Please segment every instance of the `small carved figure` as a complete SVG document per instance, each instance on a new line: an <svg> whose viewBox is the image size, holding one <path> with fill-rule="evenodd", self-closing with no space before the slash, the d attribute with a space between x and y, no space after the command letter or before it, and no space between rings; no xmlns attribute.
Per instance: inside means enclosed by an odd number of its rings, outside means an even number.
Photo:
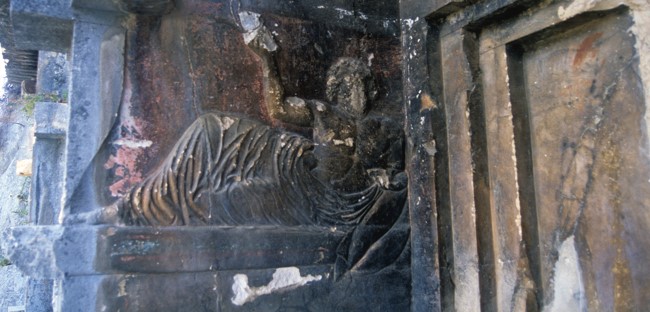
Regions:
<svg viewBox="0 0 650 312"><path fill-rule="evenodd" d="M362 190L377 181L387 188L394 188L398 185L404 186L406 179L404 172L404 153L403 131L400 125L390 118L379 115L368 115L369 104L377 98L377 90L370 68L360 59L348 57L339 58L328 70L326 80L326 101L314 100L307 100L294 96L285 97L284 91L279 80L273 53L278 49L271 34L259 20L259 16L254 13L242 13L241 17L246 31L244 38L249 47L259 56L262 62L267 107L272 117L287 123L313 128L314 153L319 165L312 171L323 182L329 184L338 191L348 192Z"/></svg>

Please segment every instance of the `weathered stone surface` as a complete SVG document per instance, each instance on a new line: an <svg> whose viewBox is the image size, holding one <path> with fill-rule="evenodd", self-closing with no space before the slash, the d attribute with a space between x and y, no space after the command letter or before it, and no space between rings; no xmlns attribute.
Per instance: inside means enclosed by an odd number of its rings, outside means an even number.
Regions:
<svg viewBox="0 0 650 312"><path fill-rule="evenodd" d="M30 157L30 148L31 138L30 131L32 120L25 112L18 107L1 104L0 109L0 186L2 190L0 194L0 232L10 227L29 223L29 205L28 201L30 188L30 177L16 176L16 160ZM7 250L0 247L0 289L0 310L6 311L9 306L22 306L25 298L25 290L28 278L13 264L7 258Z"/></svg>
<svg viewBox="0 0 650 312"><path fill-rule="evenodd" d="M141 228L135 227L128 229L117 228L105 230L105 240L99 245L101 256L94 261L97 270L105 272L117 271L136 272L187 272L260 269L276 267L299 266L323 264L332 264L336 258L336 249L345 232L339 230L325 228L233 227L229 228L205 227L185 228L181 227L163 228Z"/></svg>
<svg viewBox="0 0 650 312"><path fill-rule="evenodd" d="M345 233L334 229L301 227L289 228L265 227L173 227L169 228L85 226L63 228L59 226L15 227L3 237L4 247L13 252L8 255L31 276L43 278L58 277L62 284L61 293L55 296L65 311L77 311L81 307L96 306L99 311L105 306L110 310L141 311L175 311L184 305L200 311L277 311L301 307L311 311L329 311L339 309L350 311L365 311L369 305L380 304L379 312L407 308L410 285L402 282L409 277L409 268L399 265L389 266L377 275L358 272L335 279L334 264L338 245ZM371 288L379 281L386 285L371 292L348 292L350 288ZM14 245L26 246L30 248L7 248ZM409 261L407 252L400 261Z"/></svg>
<svg viewBox="0 0 650 312"><path fill-rule="evenodd" d="M84 211L97 212L66 220L122 221L131 224L239 224L235 227L147 228L66 225L63 229L17 229L7 237L15 241L44 242L42 246L13 253L35 275L60 277L54 310L75 311L95 310L320 311L440 311L632 310L648 306L650 217L648 211L648 96L647 7L637 1L558 1L496 0L480 1L220 1L129 1L74 0L75 35L73 41L70 122L66 136L65 217ZM402 134L360 125L385 118L406 130L405 164L394 170L369 170L343 181L372 182L385 188L409 185L399 196L370 196L379 204L354 227L245 227L251 224L275 224L267 204L277 211L302 211L303 199L286 206L276 204L296 199L284 190L302 179L292 178L276 184L277 175L254 166L256 135L225 145L209 138L240 138L248 121L255 120L275 134L297 134L318 146L312 165L325 158L321 145L331 142L341 149L357 146L393 150L375 137L399 142ZM348 57L368 64L370 75L348 75L348 82L374 76L378 95L366 115L370 118L323 120L319 108L355 113L331 98L329 66ZM37 127L36 135L53 143L40 151L60 151L61 127ZM206 121L208 115L220 120L226 130L184 131ZM216 172L223 163L233 165L221 184L202 178L202 174ZM342 84L341 94L371 98L371 88ZM307 107L316 109L301 115L300 121L278 118ZM19 10L29 17L48 15L27 5ZM401 201L408 191L407 210L384 209ZM332 173L350 164L328 160ZM237 215L213 214L212 208L237 210ZM242 153L218 162L215 155L233 151ZM58 173L45 167L40 184ZM291 165L276 172L306 173ZM332 192L325 202L342 203ZM335 190L358 187L341 182ZM35 257L50 263L30 264ZM52 201L50 195L38 197L41 202ZM345 207L360 207L354 199ZM51 212L38 220L53 220ZM307 218L309 225L323 219ZM109 205L126 194L128 199ZM244 167L257 175L244 175Z"/></svg>
<svg viewBox="0 0 650 312"><path fill-rule="evenodd" d="M11 1L11 18L13 25L13 29L14 39L16 47L23 49L27 49L51 51L67 51L70 47L72 36L72 13L69 6L70 1L38 0L27 0L23 1Z"/></svg>
<svg viewBox="0 0 650 312"><path fill-rule="evenodd" d="M64 181L63 174L65 166L64 148L65 144L63 140L67 131L69 110L67 104L42 102L36 104L34 115L35 120L34 131L35 140L32 154L34 159L32 184L31 191L30 214L32 222L39 225L49 225L58 223L58 218L62 208L62 204Z"/></svg>
<svg viewBox="0 0 650 312"><path fill-rule="evenodd" d="M35 104L34 117L34 134L36 138L47 139L63 139L67 130L69 114L68 105L64 103L40 102Z"/></svg>
<svg viewBox="0 0 650 312"><path fill-rule="evenodd" d="M636 250L626 256L629 246L647 246L644 237L649 228L645 199L634 199L636 191L644 192L647 162L644 156L646 131L639 118L638 106L643 108L642 79L625 74L638 66L629 56L639 52L627 34L632 13L624 10L612 11L607 15L586 14L574 17L593 8L569 2L540 7L521 15L525 2L495 1L490 4L475 4L429 26L434 30L429 49L428 73L434 78L441 72L444 110L448 119L444 123L447 136L438 149L448 155L442 162L448 162L449 178L440 181L437 189L450 189L451 198L439 192L439 224L443 224L441 251L445 261L441 273L443 305L459 307L469 302L458 300L473 282L462 272L454 269L451 282L445 280L445 265L471 266L474 252L467 241L457 241L455 237L468 239L476 235L479 264L478 271L482 310L532 310L551 308L553 295L577 290L574 302L559 297L552 308L569 309L561 303L594 307L598 304L626 309L647 299L639 292L629 289L643 284L647 275L640 266L627 263L647 256ZM577 263L571 275L551 281L555 269L567 272L560 259L571 259L567 239L576 239ZM456 192L463 189L462 184L473 188L476 213L469 207L454 211L454 206L467 201L467 196ZM625 166L615 166L620 174L614 178L608 170L613 159L623 159L635 169L623 174ZM419 38L414 35L408 50L414 58L421 53L416 44ZM635 207L618 211L615 203L628 201L620 207ZM614 300L612 296L617 291L621 298L628 296L629 300ZM575 287L575 278L591 291ZM634 230L617 235L619 226ZM560 234L575 226L574 236ZM437 100L440 93L434 85L432 99ZM615 189L627 189L623 200ZM593 280L598 280L598 286L586 286ZM600 244L595 241L611 240L612 244ZM627 284L630 288L616 285L619 281ZM616 245L618 235L626 238ZM450 205L451 215L446 214L446 205ZM617 110L607 109L614 102ZM444 9L431 14L445 14ZM629 3L633 11L637 4ZM607 126L608 121L619 125Z"/></svg>
<svg viewBox="0 0 650 312"><path fill-rule="evenodd" d="M2 293L0 296L0 307L7 312L9 307L22 306L25 301L26 276L14 265L0 267L0 289Z"/></svg>
<svg viewBox="0 0 650 312"><path fill-rule="evenodd" d="M408 144L406 150L408 156L407 167L409 174L409 185L419 185L409 188L409 217L410 215L412 257L411 261L412 275L412 310L417 311L424 311L437 310L441 309L440 286L439 233L437 218L438 213L436 199L437 194L435 174L437 161L436 156L437 143L433 133L433 125L432 112L435 108L430 97L426 97L429 86L429 75L424 64L426 56L426 41L428 34L428 27L426 20L402 15L402 49L404 102L406 117L406 135Z"/></svg>
<svg viewBox="0 0 650 312"><path fill-rule="evenodd" d="M522 71L524 85L511 84L511 88L525 88L527 92L525 100L513 101L513 105L525 105L528 110L526 118L530 129L530 160L522 159L522 166L529 166L533 174L531 180L522 179L519 186L534 188L534 204L524 208L535 210L537 230L538 276L544 304L548 304L560 290L562 279L554 269L556 262L564 261L559 257L560 249L567 239L575 239L575 247L580 261L578 269L582 273L580 279L584 289L575 296L583 297L581 304L590 310L600 308L607 310L628 309L650 299L646 296L636 293L630 285L646 285L650 273L641 262L650 258L645 248L650 242L644 232L650 229L647 211L650 206L648 178L650 174L649 162L642 132L643 93L637 73L633 38L627 35L632 19L624 13L611 13L549 37L542 46L534 43L524 48L520 67L513 69ZM614 289L612 293L601 292L596 289Z"/></svg>
<svg viewBox="0 0 650 312"><path fill-rule="evenodd" d="M69 67L66 54L46 51L40 51L36 84L36 92L40 94L46 94L55 95L60 98L67 100L69 83Z"/></svg>
<svg viewBox="0 0 650 312"><path fill-rule="evenodd" d="M93 161L103 142L109 134L116 119L122 93L124 42L124 29L119 25L113 26L113 23L120 23L110 14L102 21L95 20L91 22L81 21L75 23L75 34L72 51L74 55L71 66L71 73L69 103L70 116L68 130L66 134L66 179L64 195L65 214L87 210L97 205L96 188L91 181L94 175L102 176L95 171L97 165Z"/></svg>
<svg viewBox="0 0 650 312"><path fill-rule="evenodd" d="M332 264L336 258L336 248L346 233L336 229L312 227L279 228L275 227L170 227L165 228L88 226L65 227L57 226L13 227L4 234L3 248L9 252L8 256L33 277L48 278L83 275L106 274L121 272L164 273L259 269L276 267ZM30 246L30 248L15 248L18 246Z"/></svg>
<svg viewBox="0 0 650 312"><path fill-rule="evenodd" d="M52 304L53 282L52 280L41 280L30 278L28 282L26 293L25 307L25 311L39 311L48 312L53 311Z"/></svg>
<svg viewBox="0 0 650 312"><path fill-rule="evenodd" d="M63 273L57 266L57 256L54 248L54 244L63 234L63 227L44 227L37 230L25 226L6 229L2 234L2 248L5 252L8 258L20 268L26 275L36 278L50 279L63 277ZM21 248L21 246L29 246L32 248Z"/></svg>
<svg viewBox="0 0 650 312"><path fill-rule="evenodd" d="M174 7L174 1L170 0L119 0L115 1L120 9L122 11L139 15L150 15L157 16L164 15L170 12Z"/></svg>

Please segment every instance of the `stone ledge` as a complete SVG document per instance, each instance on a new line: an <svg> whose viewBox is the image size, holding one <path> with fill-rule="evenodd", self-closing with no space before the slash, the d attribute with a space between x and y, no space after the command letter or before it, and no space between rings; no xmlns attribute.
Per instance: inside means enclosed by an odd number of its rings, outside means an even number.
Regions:
<svg viewBox="0 0 650 312"><path fill-rule="evenodd" d="M340 229L321 227L168 227L162 228L144 227L84 226L23 226L10 229L3 234L3 248L14 263L29 276L36 278L57 278L74 276L128 273L182 273L216 271L263 269L293 266L303 266L333 264L336 258L336 249L346 233Z"/></svg>
<svg viewBox="0 0 650 312"><path fill-rule="evenodd" d="M66 131L68 124L69 109L67 104L48 102L38 102L35 106L35 128L34 135L38 138L50 138L61 139L65 138Z"/></svg>
<svg viewBox="0 0 650 312"><path fill-rule="evenodd" d="M72 14L69 1L27 0L20 1L12 1L10 9L16 47L24 49L55 51L68 51L70 47L72 35Z"/></svg>

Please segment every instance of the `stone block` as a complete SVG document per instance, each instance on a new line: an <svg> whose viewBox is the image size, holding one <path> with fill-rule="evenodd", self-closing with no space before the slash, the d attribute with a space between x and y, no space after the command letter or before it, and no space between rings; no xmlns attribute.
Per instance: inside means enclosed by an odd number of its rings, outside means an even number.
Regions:
<svg viewBox="0 0 650 312"><path fill-rule="evenodd" d="M3 246L11 260L25 273L35 278L58 278L61 282L60 293L54 296L59 302L54 305L64 311L81 311L80 307L95 307L99 310L144 311L236 311L265 310L270 307L306 306L320 296L326 296L333 283L333 263L336 257L336 249L345 232L328 228L226 227L183 227L155 228L96 226L27 226L14 228L4 233ZM37 290L45 291L50 290L46 285Z"/></svg>
<svg viewBox="0 0 650 312"><path fill-rule="evenodd" d="M43 51L39 51L38 66L36 88L37 93L42 94L52 94L62 98L67 97L69 76L69 68L66 54L54 52Z"/></svg>
<svg viewBox="0 0 650 312"><path fill-rule="evenodd" d="M54 138L61 139L65 137L68 124L68 116L69 112L68 105L63 103L44 102L40 102L35 105L34 117L35 119L35 128L34 135L38 138Z"/></svg>
<svg viewBox="0 0 650 312"><path fill-rule="evenodd" d="M162 228L140 227L80 226L69 227L52 226L14 227L4 234L3 247L8 253L9 258L26 273L35 278L51 278L55 277L130 272L162 273L260 269L293 266L332 264L336 258L336 249L346 232L319 227L308 228L302 227L287 228L267 227L170 227Z"/></svg>
<svg viewBox="0 0 650 312"><path fill-rule="evenodd" d="M194 227L166 228L130 227L128 228L107 228L103 233L98 252L104 255L95 261L96 269L105 272L119 271L134 272L189 272L244 269L258 269L291 266L323 264L332 264L336 258L336 249L344 235L343 231L319 227L311 228L243 227Z"/></svg>
<svg viewBox="0 0 650 312"><path fill-rule="evenodd" d="M21 49L41 50L52 51L67 51L70 47L72 36L72 14L69 1L45 0L26 0L22 1L12 1L10 10L13 27L15 46Z"/></svg>
<svg viewBox="0 0 650 312"><path fill-rule="evenodd" d="M120 100L123 72L122 62L124 54L124 28L110 26L97 22L76 21L75 26L74 45L72 51L74 55L71 65L70 93L69 97L70 115L68 131L66 135L66 181L64 194L68 196L64 200L67 209L76 212L90 209L96 205L95 200L93 174L93 160L96 156L101 144L107 137L117 116Z"/></svg>

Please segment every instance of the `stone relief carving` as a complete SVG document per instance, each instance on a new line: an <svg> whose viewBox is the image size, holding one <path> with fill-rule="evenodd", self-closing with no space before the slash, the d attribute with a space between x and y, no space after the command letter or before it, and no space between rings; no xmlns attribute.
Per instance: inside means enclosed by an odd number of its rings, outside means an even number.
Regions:
<svg viewBox="0 0 650 312"><path fill-rule="evenodd" d="M336 275L351 271L378 270L402 258L408 248L409 231L407 223L406 194L406 176L404 172L404 135L399 123L384 116L367 114L376 94L375 83L368 65L356 58L340 57L328 70L325 84L327 101L307 100L294 96L285 97L274 63L273 52L279 47L254 13L242 13L241 18L245 30L244 41L260 57L264 72L267 108L273 118L286 122L313 129L313 136L309 138L247 118L221 112L203 114L187 129L158 169L114 204L92 212L69 216L67 223L116 224L152 226L241 225L264 225L287 226L307 225L328 226L352 226L349 234L339 246Z"/></svg>

